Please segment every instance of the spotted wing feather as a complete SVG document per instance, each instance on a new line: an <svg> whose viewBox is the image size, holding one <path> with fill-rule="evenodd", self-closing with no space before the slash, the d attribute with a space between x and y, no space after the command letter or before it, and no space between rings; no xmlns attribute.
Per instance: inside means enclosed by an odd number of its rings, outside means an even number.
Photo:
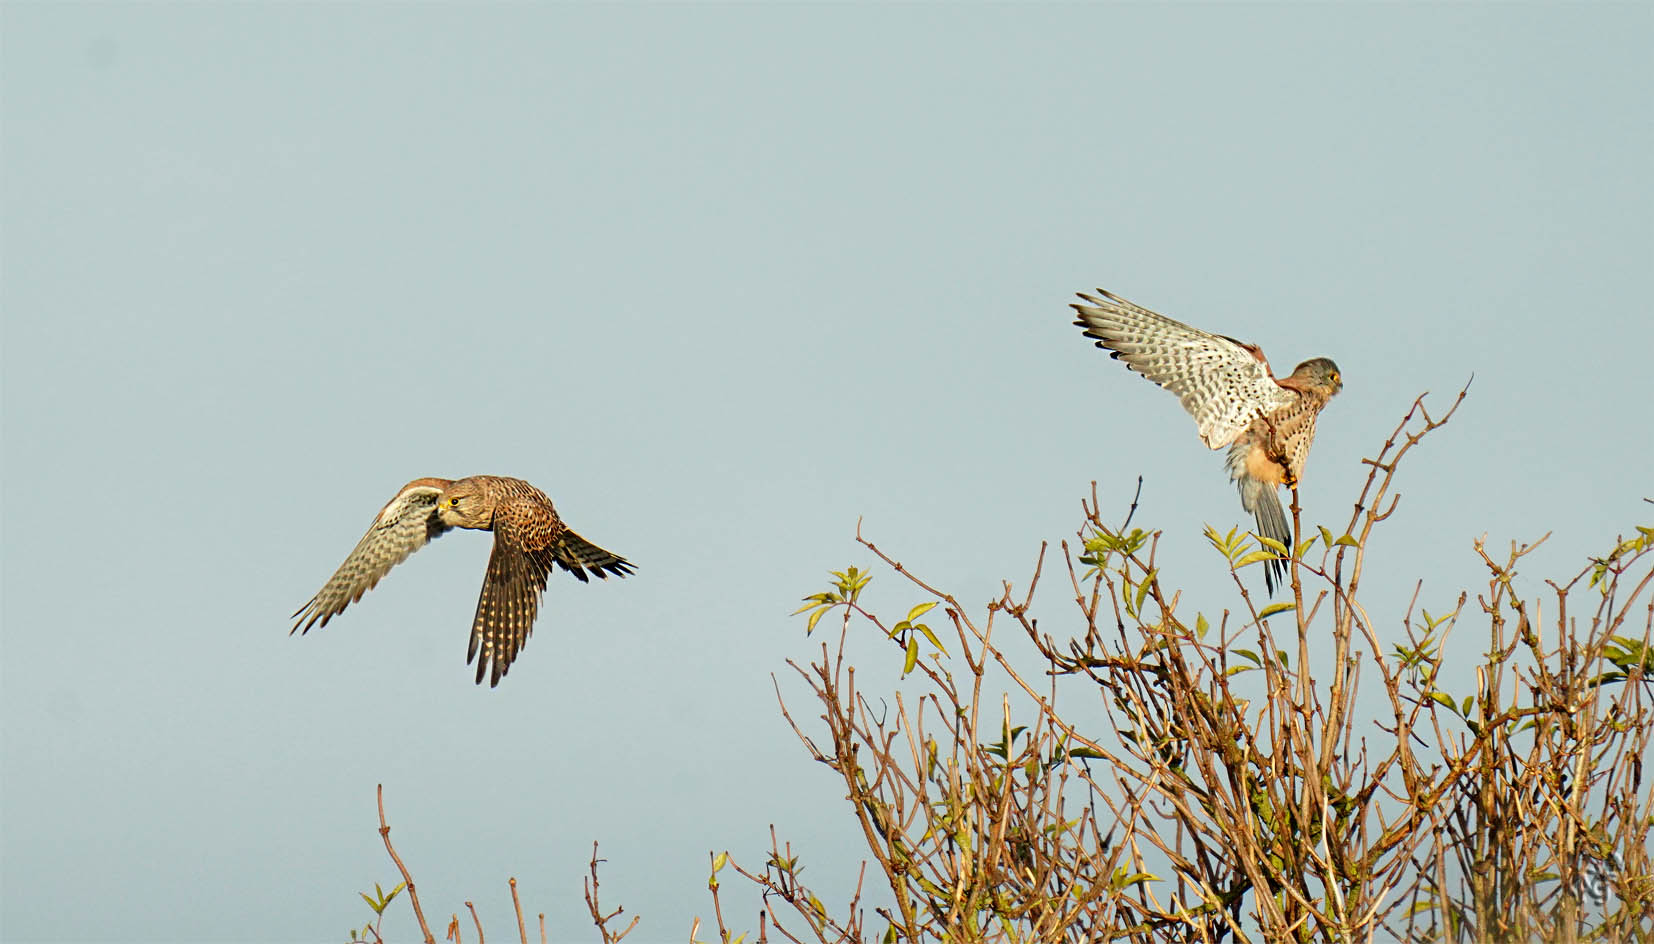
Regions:
<svg viewBox="0 0 1654 944"><path fill-rule="evenodd" d="M549 575L558 566L586 582L588 569L599 577L625 576L633 571L630 562L598 547L568 530L544 495L526 484L523 489L500 489L506 496L495 507L493 523L495 541L473 624L467 659L476 663L478 684L487 676L492 687L499 683L530 637Z"/></svg>
<svg viewBox="0 0 1654 944"><path fill-rule="evenodd" d="M1252 346L1188 326L1099 289L1096 296L1079 294L1088 304L1074 304L1078 326L1103 349L1135 371L1176 394L1197 423L1200 436L1209 448L1216 449L1231 444L1258 415L1269 413L1292 402L1294 396L1277 383L1260 351Z"/></svg>
<svg viewBox="0 0 1654 944"><path fill-rule="evenodd" d="M551 568L550 560L539 550L547 546L564 527L548 500L526 483L502 482L496 486L499 497L494 509L493 524L495 539L473 623L466 661L476 663L478 684L488 675L491 687L497 686L529 639Z"/></svg>
<svg viewBox="0 0 1654 944"><path fill-rule="evenodd" d="M498 532L478 602L466 662L476 662L476 681L480 684L485 676L490 677L490 687L497 686L531 635L541 596L545 589L549 570L536 556L511 545Z"/></svg>
<svg viewBox="0 0 1654 944"><path fill-rule="evenodd" d="M436 515L436 502L442 490L440 485L416 482L404 488L382 511L351 553L318 593L294 614L295 624L292 630L305 633L315 625L325 626L329 620L374 587L385 574L431 540L448 530Z"/></svg>

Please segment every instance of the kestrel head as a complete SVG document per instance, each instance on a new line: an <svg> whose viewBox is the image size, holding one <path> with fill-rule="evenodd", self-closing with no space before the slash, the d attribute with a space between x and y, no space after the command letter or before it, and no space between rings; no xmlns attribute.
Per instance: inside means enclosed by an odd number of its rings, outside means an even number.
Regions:
<svg viewBox="0 0 1654 944"><path fill-rule="evenodd" d="M450 527L487 530L492 527L495 501L476 483L466 478L449 484L439 496L437 510L441 522Z"/></svg>
<svg viewBox="0 0 1654 944"><path fill-rule="evenodd" d="M1341 375L1335 363L1330 358L1320 357L1300 363L1290 375L1310 387L1321 391L1329 397L1338 393L1342 387Z"/></svg>

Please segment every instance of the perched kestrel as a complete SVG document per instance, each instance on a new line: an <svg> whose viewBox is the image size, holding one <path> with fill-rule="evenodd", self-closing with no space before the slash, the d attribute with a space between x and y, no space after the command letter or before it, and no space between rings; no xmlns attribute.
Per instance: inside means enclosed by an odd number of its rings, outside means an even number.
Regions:
<svg viewBox="0 0 1654 944"><path fill-rule="evenodd" d="M547 495L523 480L495 476L474 476L456 480L421 478L408 483L383 508L366 534L322 589L294 614L294 631L306 632L318 623L322 626L371 589L388 571L431 540L456 527L494 532L495 538L472 627L467 662L476 661L479 685L491 664L490 687L497 686L530 636L541 596L554 565L587 583L587 569L598 578L629 575L634 567L627 560L593 545L566 527Z"/></svg>
<svg viewBox="0 0 1654 944"><path fill-rule="evenodd" d="M1322 357L1300 363L1289 377L1275 379L1260 347L1190 327L1099 289L1097 297L1078 294L1087 304L1072 304L1079 317L1075 323L1102 348L1140 374L1178 395L1185 409L1195 418L1202 441L1213 450L1228 446L1227 466L1233 481L1237 482L1244 508L1255 515L1259 534L1292 547L1292 534L1278 498L1276 485L1297 486L1312 444L1317 414L1342 387L1339 370L1332 360ZM1278 559L1266 563L1266 589L1271 593L1285 577L1285 561Z"/></svg>

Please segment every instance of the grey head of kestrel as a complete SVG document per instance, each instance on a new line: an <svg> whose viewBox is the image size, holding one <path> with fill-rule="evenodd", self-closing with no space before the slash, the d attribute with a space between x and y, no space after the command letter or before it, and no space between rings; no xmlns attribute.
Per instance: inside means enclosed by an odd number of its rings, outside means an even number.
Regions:
<svg viewBox="0 0 1654 944"><path fill-rule="evenodd" d="M547 496L525 480L497 476L474 476L456 480L421 478L408 483L384 506L356 547L318 593L294 614L294 632L306 633L314 626L323 626L378 583L388 571L431 540L455 528L493 531L494 541L473 623L466 662L476 662L476 682L489 675L491 687L497 685L528 640L550 572L558 567L585 583L590 575L625 577L634 571L632 563L585 540L565 525Z"/></svg>
<svg viewBox="0 0 1654 944"><path fill-rule="evenodd" d="M1173 392L1196 421L1201 440L1212 450L1228 447L1226 466L1241 495L1244 509L1255 514L1259 535L1292 547L1292 534L1276 491L1278 485L1297 487L1313 440L1317 415L1343 385L1335 362L1322 356L1300 363L1288 377L1275 378L1261 349L1255 345L1196 329L1099 289L1096 295L1078 294L1086 304L1070 304L1085 335L1137 373ZM1265 563L1266 588L1270 594L1285 579L1285 560L1278 559Z"/></svg>

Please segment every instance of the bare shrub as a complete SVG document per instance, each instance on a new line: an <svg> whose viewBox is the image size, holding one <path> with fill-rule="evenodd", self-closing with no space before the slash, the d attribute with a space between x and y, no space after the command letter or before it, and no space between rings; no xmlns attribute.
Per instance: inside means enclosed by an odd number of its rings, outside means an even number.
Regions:
<svg viewBox="0 0 1654 944"><path fill-rule="evenodd" d="M862 602L873 573L850 566L804 603L808 631L836 628L808 663L789 663L808 688L811 719L783 697L781 708L808 755L842 780L854 829L869 854L846 901L827 903L801 879L802 855L774 834L761 865L743 866L726 852L712 855L710 889L717 940L743 941L725 920L723 875L736 874L738 894L762 899L754 940L820 941L1641 941L1654 939L1654 884L1648 869L1654 790L1642 780L1654 719L1649 703L1654 656L1654 528L1643 527L1540 598L1523 599L1514 580L1530 544L1496 554L1473 544L1490 575L1485 589L1434 615L1412 603L1380 628L1359 600L1371 536L1395 511L1397 469L1412 449L1451 418L1464 392L1438 420L1418 400L1377 454L1345 527L1306 529L1293 491L1294 547L1208 530L1233 579L1234 603L1210 616L1183 604L1156 564L1161 534L1132 526L1135 500L1119 525L1104 521L1094 486L1074 541L1061 543L1057 571L1075 614L1047 633L1031 613L1048 564L1044 548L1024 590L1008 585L980 616L858 534L858 540L917 602L892 621ZM1485 619L1486 644L1469 691L1448 691L1446 640ZM1288 557L1291 600L1264 606L1240 579L1248 567ZM631 929L597 904L595 845L585 900L604 941L617 941ZM857 653L867 674L903 677L870 696L857 682Z"/></svg>
<svg viewBox="0 0 1654 944"><path fill-rule="evenodd" d="M1156 566L1159 534L1103 520L1094 491L1074 546L1063 542L1060 561L1080 619L1045 633L1030 614L1045 556L1021 592L1010 587L980 617L865 539L857 539L922 600L895 623L861 605L866 572L836 572L831 590L805 599L812 629L830 612L840 613L838 641L797 672L809 683L826 735L793 725L809 755L841 776L877 875L879 932L884 940L1492 941L1645 940L1654 932L1654 894L1647 849L1654 795L1641 781L1654 716L1648 707L1654 530L1645 528L1552 592L1550 628L1541 628L1541 601L1522 601L1512 583L1527 546L1495 558L1475 543L1491 577L1472 610L1487 618L1487 648L1471 692L1444 691L1444 642L1467 618L1468 593L1441 616L1408 608L1399 641L1386 640L1358 597L1371 534L1395 511L1394 482L1402 459L1456 411L1463 392L1439 420L1418 400L1377 455L1346 527L1306 534L1293 492L1294 549L1235 533L1206 535L1230 565L1238 605L1209 617L1181 605ZM796 881L789 856L777 850L763 869L740 872L764 892L771 927L789 940L867 940L861 896L832 911ZM888 638L908 675L890 709L859 691L847 646L854 633ZM1282 554L1290 558L1291 601L1263 606L1240 579L1243 569ZM1355 699L1363 671L1382 694L1378 716L1362 716ZM1102 724L1071 721L1076 698L1101 700ZM920 622L939 603L942 634Z"/></svg>

